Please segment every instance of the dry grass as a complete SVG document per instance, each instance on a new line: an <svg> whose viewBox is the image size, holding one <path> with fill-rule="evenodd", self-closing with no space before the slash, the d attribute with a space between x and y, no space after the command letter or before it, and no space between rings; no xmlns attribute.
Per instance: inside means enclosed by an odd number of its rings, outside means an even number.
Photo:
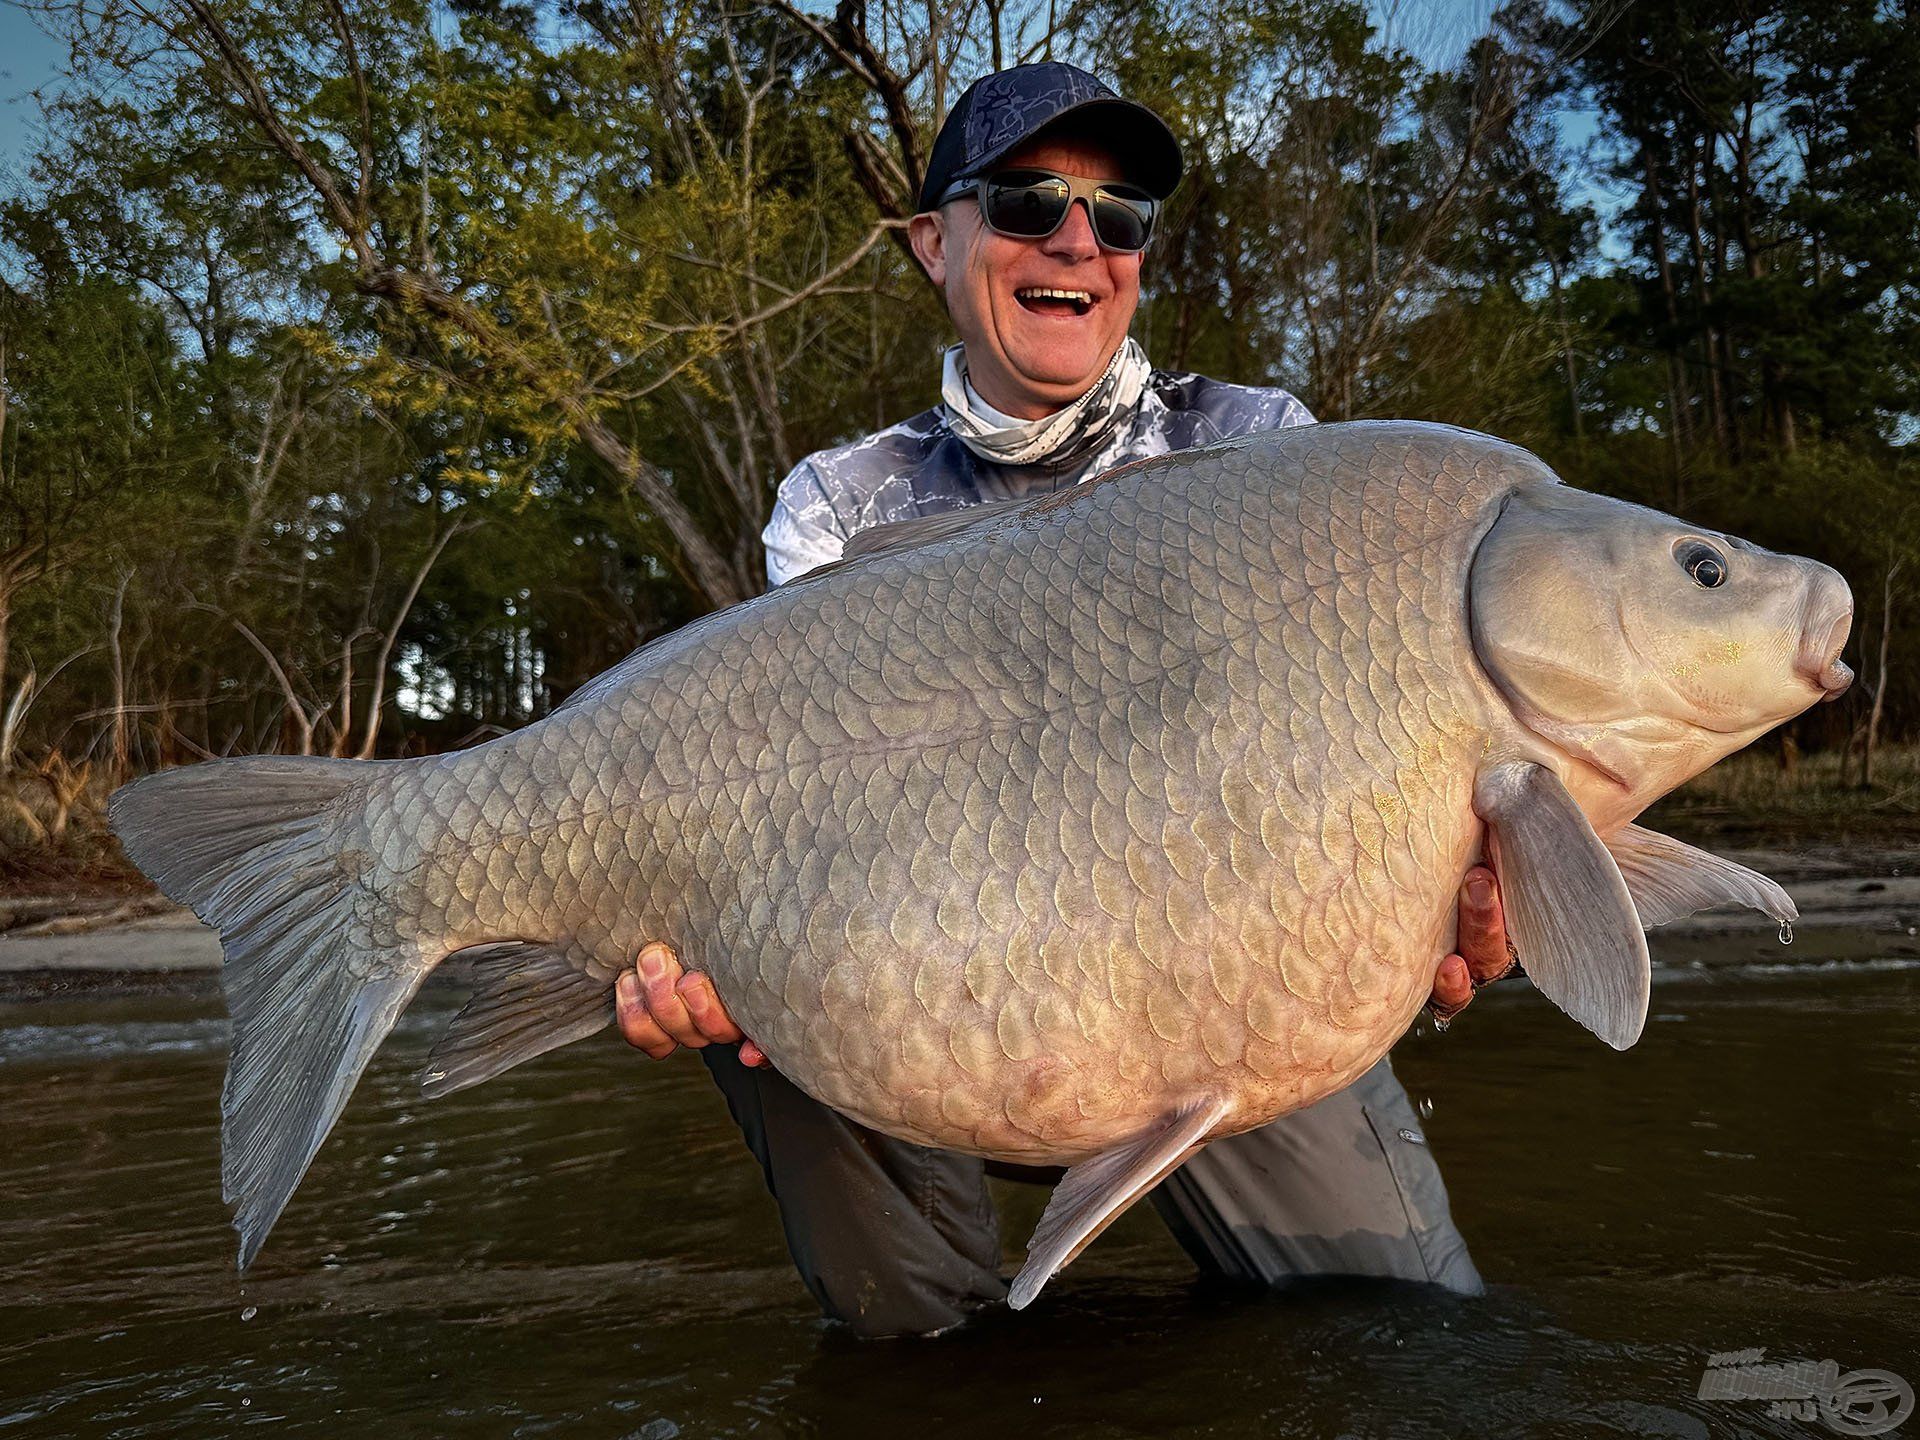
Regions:
<svg viewBox="0 0 1920 1440"><path fill-rule="evenodd" d="M1857 759L1843 773L1838 751L1801 756L1792 766L1783 765L1779 749L1769 746L1732 756L1652 808L1647 821L1656 827L1701 834L1732 835L1758 842L1773 839L1920 841L1920 745L1883 746L1876 752L1873 785L1862 790L1855 782Z"/></svg>
<svg viewBox="0 0 1920 1440"><path fill-rule="evenodd" d="M135 895L151 891L150 884L126 859L105 821L105 802L111 786L82 767L69 767L57 754L38 766L19 766L0 776L0 897Z"/></svg>

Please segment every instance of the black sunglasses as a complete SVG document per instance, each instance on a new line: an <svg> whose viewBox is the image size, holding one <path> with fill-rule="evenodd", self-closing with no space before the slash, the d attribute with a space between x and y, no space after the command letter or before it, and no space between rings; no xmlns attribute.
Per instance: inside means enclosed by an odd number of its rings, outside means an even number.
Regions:
<svg viewBox="0 0 1920 1440"><path fill-rule="evenodd" d="M1034 169L1006 169L978 179L956 182L941 196L940 205L972 193L977 199L986 225L997 233L1014 238L1042 238L1055 232L1065 221L1075 201L1086 201L1097 241L1106 250L1134 254L1147 247L1159 203L1144 191L1126 184L1092 181Z"/></svg>

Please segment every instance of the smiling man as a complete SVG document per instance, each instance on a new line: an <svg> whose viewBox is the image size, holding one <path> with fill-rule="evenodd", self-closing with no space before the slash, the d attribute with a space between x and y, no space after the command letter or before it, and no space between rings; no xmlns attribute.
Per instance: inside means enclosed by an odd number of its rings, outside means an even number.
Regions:
<svg viewBox="0 0 1920 1440"><path fill-rule="evenodd" d="M988 75L963 93L939 131L910 233L914 252L944 296L960 343L945 351L940 406L848 445L811 455L783 481L765 537L770 578L777 585L839 557L849 537L874 525L1073 486L1120 463L1313 419L1287 391L1155 370L1128 331L1138 305L1142 251L1182 169L1179 147L1163 121L1083 71L1050 61ZM617 988L621 1033L652 1056L698 1047L763 1169L800 1274L825 1311L867 1334L928 1333L956 1324L974 1304L1005 1296L998 1231L982 1160L913 1146L860 1128L783 1080L730 1020L706 976L682 973L670 949L654 943ZM1481 1288L1414 1109L1385 1059L1344 1092L1257 1131L1210 1144L1152 1192L1155 1206L1203 1272L1267 1287L1309 1276L1356 1275L1426 1281L1471 1294ZM1448 1016L1511 964L1491 873L1472 871L1461 901L1460 954L1446 957L1435 975L1433 1009Z"/></svg>

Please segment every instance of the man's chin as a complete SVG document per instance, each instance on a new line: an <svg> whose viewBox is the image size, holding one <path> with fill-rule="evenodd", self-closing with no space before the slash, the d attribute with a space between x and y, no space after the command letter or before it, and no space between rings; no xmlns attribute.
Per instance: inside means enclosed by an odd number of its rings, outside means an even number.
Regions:
<svg viewBox="0 0 1920 1440"><path fill-rule="evenodd" d="M1102 375L1110 356L1101 346L1082 342L1069 345L1038 345L1013 352L1015 367L1022 378L1037 390L1044 389L1063 404L1084 394Z"/></svg>

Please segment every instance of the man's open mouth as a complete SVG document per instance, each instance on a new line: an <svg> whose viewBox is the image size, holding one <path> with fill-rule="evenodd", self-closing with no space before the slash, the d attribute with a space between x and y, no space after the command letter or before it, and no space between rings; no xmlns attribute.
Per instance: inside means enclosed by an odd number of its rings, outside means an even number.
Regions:
<svg viewBox="0 0 1920 1440"><path fill-rule="evenodd" d="M1015 291L1015 298L1025 309L1038 314L1060 317L1071 316L1082 316L1088 313L1094 302L1091 293L1081 290L1040 287L1023 287Z"/></svg>

